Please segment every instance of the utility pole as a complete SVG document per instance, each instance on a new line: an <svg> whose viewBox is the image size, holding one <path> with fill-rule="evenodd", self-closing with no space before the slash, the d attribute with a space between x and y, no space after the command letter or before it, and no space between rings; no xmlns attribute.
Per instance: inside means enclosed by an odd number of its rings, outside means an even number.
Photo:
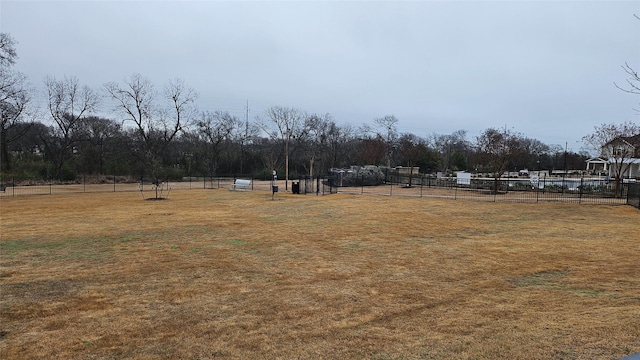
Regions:
<svg viewBox="0 0 640 360"><path fill-rule="evenodd" d="M248 98L246 101L246 117L245 115L246 126L248 129L248 121L249 113L249 109Z"/></svg>
<svg viewBox="0 0 640 360"><path fill-rule="evenodd" d="M289 127L289 124L287 122L286 126L285 147L285 191L288 191L289 165L289 142L291 134L291 131Z"/></svg>
<svg viewBox="0 0 640 360"><path fill-rule="evenodd" d="M247 141L248 136L249 132L249 109L248 98L246 101L246 106L245 111L246 109L245 118L245 132L243 136L242 136L240 156L240 172L242 175L243 171L243 167L244 147L244 142Z"/></svg>
<svg viewBox="0 0 640 360"><path fill-rule="evenodd" d="M568 146L568 142L565 142L564 162L564 171L566 175L567 170L567 166Z"/></svg>

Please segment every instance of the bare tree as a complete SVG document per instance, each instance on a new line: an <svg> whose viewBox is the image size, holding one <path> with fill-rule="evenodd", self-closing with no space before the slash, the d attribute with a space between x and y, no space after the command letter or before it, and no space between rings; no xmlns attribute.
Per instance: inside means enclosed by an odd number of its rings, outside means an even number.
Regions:
<svg viewBox="0 0 640 360"><path fill-rule="evenodd" d="M540 161L542 155L550 152L550 147L547 145L536 139L535 139L525 137L521 139L521 147L520 159L518 159L520 164L526 167L530 170L535 170L539 171L541 166Z"/></svg>
<svg viewBox="0 0 640 360"><path fill-rule="evenodd" d="M511 156L518 151L521 140L521 136L517 133L513 133L507 130L500 130L493 128L488 128L481 135L476 138L477 149L480 155L484 160L488 169L492 172L494 181L493 192L496 193L499 191L499 180L506 171Z"/></svg>
<svg viewBox="0 0 640 360"><path fill-rule="evenodd" d="M461 164L457 159L465 160L465 153L467 153L470 147L470 143L466 140L467 130L458 130L448 135L433 135L432 141L436 149L442 154L441 163L443 171L454 170L463 170L463 166L467 164Z"/></svg>
<svg viewBox="0 0 640 360"><path fill-rule="evenodd" d="M138 141L141 146L135 152L152 178L154 179L157 190L160 185L160 172L163 166L162 161L166 153L168 146L182 130L191 124L195 115L194 103L198 96L196 92L179 79L169 81L165 87L163 93L166 106L162 107L157 104L158 95L153 84L146 78L139 74L135 74L125 80L124 87L112 82L104 85L105 90L116 103L116 110L124 116L123 121L134 124Z"/></svg>
<svg viewBox="0 0 640 360"><path fill-rule="evenodd" d="M163 139L167 144L173 140L175 136L185 128L189 127L193 122L197 112L194 104L198 97L197 92L186 84L182 79L173 79L168 82L164 89L164 95L169 104L169 111L163 112L164 116L161 117L161 128L163 135Z"/></svg>
<svg viewBox="0 0 640 360"><path fill-rule="evenodd" d="M594 132L583 137L583 141L600 154L605 159L609 161L610 170L613 174L615 185L615 196L622 196L622 185L625 174L629 173L632 164L637 163L640 152L640 126L630 122L621 124L603 124L594 128Z"/></svg>
<svg viewBox="0 0 640 360"><path fill-rule="evenodd" d="M305 120L305 126L308 130L308 134L306 144L306 148L304 152L305 157L309 159L308 168L305 161L302 162L310 177L315 175L316 163L321 162L321 167L324 162L324 156L328 157L330 131L335 128L335 124L330 114L327 113L322 115L314 114L309 115Z"/></svg>
<svg viewBox="0 0 640 360"><path fill-rule="evenodd" d="M387 167L391 167L392 162L395 149L397 145L398 136L397 125L399 121L394 115L388 115L381 118L373 119L380 129L382 131L378 133L383 140L384 138L385 148L385 156L387 163Z"/></svg>
<svg viewBox="0 0 640 360"><path fill-rule="evenodd" d="M625 92L637 95L640 95L640 77L637 71L634 70L626 61L624 66L622 66L623 70L630 76L626 79L627 85L626 87L622 87L614 82L614 85L619 89ZM634 109L639 112L640 112L640 109Z"/></svg>
<svg viewBox="0 0 640 360"><path fill-rule="evenodd" d="M414 167L419 160L421 153L419 146L422 142L420 138L412 134L407 133L401 135L398 141L399 145L398 146L402 161L409 169L409 178L407 186L410 187L412 186L412 181L414 174Z"/></svg>
<svg viewBox="0 0 640 360"><path fill-rule="evenodd" d="M348 146L349 143L355 143L353 136L354 130L349 126L340 126L333 122L332 121L327 130L327 145L328 147L327 162L329 168L338 167L343 165L343 163L354 163L349 161L353 156L353 151L349 151Z"/></svg>
<svg viewBox="0 0 640 360"><path fill-rule="evenodd" d="M243 169L245 155L247 146L251 144L253 140L257 138L260 130L256 125L249 122L247 117L244 124L240 124L232 129L231 136L233 142L239 146L240 173L243 173L244 167Z"/></svg>
<svg viewBox="0 0 640 360"><path fill-rule="evenodd" d="M0 166L6 170L11 169L11 162L9 150L9 144L17 140L25 134L30 128L31 121L25 124L25 118L31 110L31 93L34 91L28 86L27 79L25 75L10 68L17 57L14 40L7 33L0 33L0 144L1 148L0 157L2 160Z"/></svg>
<svg viewBox="0 0 640 360"><path fill-rule="evenodd" d="M72 151L72 147L76 142L81 140L78 136L86 117L93 113L97 110L100 100L99 95L87 86L80 86L77 77L71 76L65 76L63 80L58 80L53 77L46 77L45 84L48 96L48 107L61 141L59 145L59 153L56 166L57 171L60 172L67 161L67 157Z"/></svg>
<svg viewBox="0 0 640 360"><path fill-rule="evenodd" d="M278 106L269 107L265 112L265 118L258 118L258 125L273 141L281 141L284 147L285 167L285 190L288 190L290 145L292 141L297 139L298 144L307 137L309 130L305 121L307 117L303 112L297 109Z"/></svg>
<svg viewBox="0 0 640 360"><path fill-rule="evenodd" d="M84 166L85 170L96 172L100 174L105 174L105 160L116 152L116 147L120 146L121 138L121 128L120 124L113 120L90 115L85 121L84 131L84 136L86 140L82 145L84 150L81 157L84 161Z"/></svg>
<svg viewBox="0 0 640 360"><path fill-rule="evenodd" d="M17 53L15 47L15 41L10 34L6 33L0 33L0 66L5 67L15 64L15 60L17 57Z"/></svg>
<svg viewBox="0 0 640 360"><path fill-rule="evenodd" d="M238 118L231 115L227 112L217 111L212 113L207 111L202 113L201 118L197 123L197 127L200 135L208 145L209 151L207 155L208 161L208 169L211 174L215 174L220 154L220 147L223 142L229 140L233 131L241 125Z"/></svg>
<svg viewBox="0 0 640 360"><path fill-rule="evenodd" d="M116 101L116 110L123 114L124 118L124 122L134 122L138 136L146 143L150 142L149 137L155 126L154 122L156 114L154 114L156 93L153 84L147 79L138 74L134 74L129 79L125 80L125 86L121 87L116 82L111 82L104 85L105 89L112 99Z"/></svg>
<svg viewBox="0 0 640 360"><path fill-rule="evenodd" d="M626 80L627 86L623 87L614 82L614 85L619 89L625 92L637 95L640 95L640 77L637 71L632 68L626 61L622 67L629 77ZM634 13L634 17L640 21L640 17ZM636 109L636 111L640 112L640 109Z"/></svg>

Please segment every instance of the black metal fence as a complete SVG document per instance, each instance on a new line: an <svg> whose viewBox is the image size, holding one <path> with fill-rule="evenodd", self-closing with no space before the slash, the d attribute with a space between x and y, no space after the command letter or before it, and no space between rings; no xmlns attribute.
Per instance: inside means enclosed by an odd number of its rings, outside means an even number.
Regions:
<svg viewBox="0 0 640 360"><path fill-rule="evenodd" d="M627 203L629 187L635 183L624 182L615 194L615 184L604 178L581 177L558 177L552 176L532 177L519 177L495 179L487 178L469 178L463 179L456 177L418 176L400 175L391 173L386 175L382 185L370 186L370 179L356 179L346 186L338 187L338 193L363 194L373 194L395 196L432 197L499 202L558 202L608 204L623 204Z"/></svg>
<svg viewBox="0 0 640 360"><path fill-rule="evenodd" d="M334 176L319 176L315 177L309 176L300 176L297 180L292 182L292 193L297 194L308 194L323 195L334 194L338 192L338 188Z"/></svg>
<svg viewBox="0 0 640 360"><path fill-rule="evenodd" d="M337 193L442 198L500 202L559 202L605 204L628 204L640 209L640 183L625 182L616 197L614 184L606 179L583 177L573 177L505 178L497 180L485 178L460 179L455 177L413 176L389 174L380 185L372 185L364 177L349 184L338 184L336 176L322 176L318 177L302 176L289 182L290 188L285 186L284 180L278 180L281 191L290 191L296 194L328 195ZM59 182L51 180L16 179L0 179L0 196L36 195L93 192L115 192L138 191L150 197L159 189L167 195L173 190L204 189L232 189L234 182L238 179L250 180L249 190L272 191L273 181L258 179L250 175L204 176L185 177L181 180L138 178L115 176L87 176L78 177L75 182Z"/></svg>
<svg viewBox="0 0 640 360"><path fill-rule="evenodd" d="M639 209L640 209L640 183L630 183L628 187L627 196L627 204L635 207Z"/></svg>
<svg viewBox="0 0 640 360"><path fill-rule="evenodd" d="M231 189L271 191L274 184L271 180L266 180L249 175L230 174L232 175L206 176L197 176L185 177L178 180L166 178L155 179L143 177L108 176L104 175L96 176L80 176L74 181L58 181L51 179L22 179L16 178L0 179L0 196L46 195L72 193L109 192L133 192L138 191L143 193L143 197L164 197L174 190L205 189ZM297 193L323 195L336 193L336 188L332 187L333 181L330 181L330 177L301 177L297 180L288 182L291 191L295 183L302 190ZM238 179L249 180L249 185L241 188L233 186ZM279 180L275 183L280 185L281 191L285 191L285 180Z"/></svg>
<svg viewBox="0 0 640 360"><path fill-rule="evenodd" d="M95 176L85 175L77 177L75 181L57 181L53 179L22 179L18 178L0 179L0 196L45 195L70 193L107 192L127 192L139 191L143 193L159 190L166 193L172 190L231 188L237 178L247 179L251 181L250 189L260 189L269 190L271 185L267 182L255 182L252 175L204 176L187 177L177 180L166 178L159 178L116 176L103 175Z"/></svg>

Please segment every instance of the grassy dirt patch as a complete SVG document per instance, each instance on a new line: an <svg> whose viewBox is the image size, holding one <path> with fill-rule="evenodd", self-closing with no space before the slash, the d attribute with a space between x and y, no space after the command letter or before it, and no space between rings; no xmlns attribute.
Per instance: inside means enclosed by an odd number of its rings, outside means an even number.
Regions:
<svg viewBox="0 0 640 360"><path fill-rule="evenodd" d="M640 211L629 206L495 203L378 196L335 195L320 197L279 193L275 202L267 191L175 190L167 201L148 202L135 193L100 193L1 198L0 208L0 359L62 358L67 359L255 359L443 359L615 359L640 351Z"/></svg>

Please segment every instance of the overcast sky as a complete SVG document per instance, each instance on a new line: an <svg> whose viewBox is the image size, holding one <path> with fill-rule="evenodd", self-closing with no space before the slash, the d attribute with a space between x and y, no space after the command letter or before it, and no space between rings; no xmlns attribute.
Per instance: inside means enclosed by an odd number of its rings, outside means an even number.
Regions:
<svg viewBox="0 0 640 360"><path fill-rule="evenodd" d="M34 86L42 91L44 77L76 76L82 84L100 90L105 82L123 80L138 72L161 88L169 79L182 78L199 93L198 107L202 110L226 110L244 120L247 100L252 120L270 106L294 107L309 112L330 113L337 123L357 127L389 114L399 118L399 131L426 137L432 134L449 134L460 129L467 130L470 141L488 127L507 128L532 138L580 151L581 138L600 124L640 120L640 98L618 90L613 83L625 84L624 62L640 71L640 19L640 1L561 2L549 1L416 1L408 2L354 1L350 2L202 1L0 1L0 31L10 33L16 41L19 58L14 68L26 74ZM113 103L105 100L103 106L107 112Z"/></svg>

